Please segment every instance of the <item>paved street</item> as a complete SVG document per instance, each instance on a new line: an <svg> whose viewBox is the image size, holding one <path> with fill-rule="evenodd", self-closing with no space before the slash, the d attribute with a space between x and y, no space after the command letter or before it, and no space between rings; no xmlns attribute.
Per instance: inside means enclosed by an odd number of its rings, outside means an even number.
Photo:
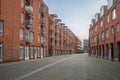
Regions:
<svg viewBox="0 0 120 80"><path fill-rule="evenodd" d="M0 64L0 80L120 80L120 63L117 63L106 60L99 59L91 57L88 57L88 54L78 54L76 55L67 55L55 57L51 57L37 60L26 61L10 63Z"/></svg>

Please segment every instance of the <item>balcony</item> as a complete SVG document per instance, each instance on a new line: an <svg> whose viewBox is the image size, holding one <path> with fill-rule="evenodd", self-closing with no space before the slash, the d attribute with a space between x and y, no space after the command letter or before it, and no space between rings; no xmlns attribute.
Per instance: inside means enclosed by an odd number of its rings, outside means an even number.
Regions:
<svg viewBox="0 0 120 80"><path fill-rule="evenodd" d="M46 23L46 20L45 19L41 19L41 23L44 24Z"/></svg>
<svg viewBox="0 0 120 80"><path fill-rule="evenodd" d="M53 41L51 44L50 42L50 46L54 46L54 45Z"/></svg>
<svg viewBox="0 0 120 80"><path fill-rule="evenodd" d="M41 29L41 33L44 34L47 32L43 29Z"/></svg>
<svg viewBox="0 0 120 80"><path fill-rule="evenodd" d="M33 7L29 5L26 5L25 8L26 12L31 13L29 14L33 13Z"/></svg>
<svg viewBox="0 0 120 80"><path fill-rule="evenodd" d="M41 44L44 45L47 43L45 41L41 41Z"/></svg>
<svg viewBox="0 0 120 80"><path fill-rule="evenodd" d="M53 33L51 36L50 34L50 38L53 38L54 37Z"/></svg>
<svg viewBox="0 0 120 80"><path fill-rule="evenodd" d="M50 26L50 30L53 30L54 29L53 25L51 28Z"/></svg>
<svg viewBox="0 0 120 80"><path fill-rule="evenodd" d="M26 41L28 43L32 42L31 41L30 38L27 38Z"/></svg>
<svg viewBox="0 0 120 80"><path fill-rule="evenodd" d="M51 24L50 26L50 30L53 30L54 28L54 24Z"/></svg>
<svg viewBox="0 0 120 80"><path fill-rule="evenodd" d="M44 13L46 12L46 8L45 7L41 7L41 12Z"/></svg>
<svg viewBox="0 0 120 80"><path fill-rule="evenodd" d="M31 20L26 20L26 26L28 27L32 27L33 23L33 21Z"/></svg>

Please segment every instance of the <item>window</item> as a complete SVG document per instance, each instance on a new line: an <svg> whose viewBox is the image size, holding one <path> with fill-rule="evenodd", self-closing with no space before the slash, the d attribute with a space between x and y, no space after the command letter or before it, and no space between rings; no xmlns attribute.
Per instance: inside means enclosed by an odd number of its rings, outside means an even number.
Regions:
<svg viewBox="0 0 120 80"><path fill-rule="evenodd" d="M39 8L41 8L41 2L39 0Z"/></svg>
<svg viewBox="0 0 120 80"><path fill-rule="evenodd" d="M117 23L117 32L120 32L120 23Z"/></svg>
<svg viewBox="0 0 120 80"><path fill-rule="evenodd" d="M0 20L0 36L3 36L3 21Z"/></svg>
<svg viewBox="0 0 120 80"><path fill-rule="evenodd" d="M94 40L92 37L92 42L93 44Z"/></svg>
<svg viewBox="0 0 120 80"><path fill-rule="evenodd" d="M24 29L22 28L20 28L20 40L23 40L24 38Z"/></svg>
<svg viewBox="0 0 120 80"><path fill-rule="evenodd" d="M114 28L113 26L111 30L112 34L114 34Z"/></svg>
<svg viewBox="0 0 120 80"><path fill-rule="evenodd" d="M23 9L24 5L24 0L21 0L21 6Z"/></svg>
<svg viewBox="0 0 120 80"><path fill-rule="evenodd" d="M103 27L103 21L101 21L100 26Z"/></svg>
<svg viewBox="0 0 120 80"><path fill-rule="evenodd" d="M1 42L0 44L0 60L2 60L3 48L3 46Z"/></svg>
<svg viewBox="0 0 120 80"><path fill-rule="evenodd" d="M102 39L104 39L104 32L102 32Z"/></svg>
<svg viewBox="0 0 120 80"><path fill-rule="evenodd" d="M95 31L97 31L97 25L95 28Z"/></svg>
<svg viewBox="0 0 120 80"><path fill-rule="evenodd" d="M24 46L20 46L19 49L20 49L19 58L22 59L23 59L24 51Z"/></svg>
<svg viewBox="0 0 120 80"><path fill-rule="evenodd" d="M109 30L106 30L106 38L110 37L109 36Z"/></svg>
<svg viewBox="0 0 120 80"><path fill-rule="evenodd" d="M26 41L30 42L30 31L28 30L26 30Z"/></svg>
<svg viewBox="0 0 120 80"><path fill-rule="evenodd" d="M24 23L24 13L22 11L21 16L21 23Z"/></svg>
<svg viewBox="0 0 120 80"><path fill-rule="evenodd" d="M38 35L38 43L40 43L40 35Z"/></svg>
<svg viewBox="0 0 120 80"><path fill-rule="evenodd" d="M101 36L99 33L99 38L100 40Z"/></svg>
<svg viewBox="0 0 120 80"><path fill-rule="evenodd" d="M31 32L31 42L34 42L34 34L35 33Z"/></svg>
<svg viewBox="0 0 120 80"><path fill-rule="evenodd" d="M110 21L110 15L108 15L107 18L107 23L111 22Z"/></svg>
<svg viewBox="0 0 120 80"><path fill-rule="evenodd" d="M92 33L93 35L93 31L92 29Z"/></svg>
<svg viewBox="0 0 120 80"><path fill-rule="evenodd" d="M116 15L116 10L115 8L112 12L112 17L113 21L117 16Z"/></svg>
<svg viewBox="0 0 120 80"><path fill-rule="evenodd" d="M94 42L96 42L96 37L94 37Z"/></svg>
<svg viewBox="0 0 120 80"><path fill-rule="evenodd" d="M39 32L41 29L41 25L39 23Z"/></svg>

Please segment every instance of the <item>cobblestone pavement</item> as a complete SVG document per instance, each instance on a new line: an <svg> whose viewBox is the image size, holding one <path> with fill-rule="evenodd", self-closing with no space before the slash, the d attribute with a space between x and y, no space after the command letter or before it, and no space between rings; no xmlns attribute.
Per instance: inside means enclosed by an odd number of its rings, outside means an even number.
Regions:
<svg viewBox="0 0 120 80"><path fill-rule="evenodd" d="M116 63L117 62L113 62L106 60L100 59L92 57L88 57L88 54L78 54L74 55L67 55L50 57L42 59L36 60L25 61L19 62L10 63L0 64L0 80L120 80L120 62Z"/></svg>

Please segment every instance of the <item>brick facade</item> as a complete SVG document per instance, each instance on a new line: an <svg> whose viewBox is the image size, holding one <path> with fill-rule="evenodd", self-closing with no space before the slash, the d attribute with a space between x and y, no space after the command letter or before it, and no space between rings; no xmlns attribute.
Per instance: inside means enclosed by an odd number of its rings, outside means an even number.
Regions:
<svg viewBox="0 0 120 80"><path fill-rule="evenodd" d="M74 44L74 36L72 32L66 28L63 27L63 25L58 24L54 18L50 15L49 14L49 10L47 6L43 1L44 0L0 0L0 27L2 27L2 29L0 31L0 62L6 62L24 60L34 59L41 58L56 55L66 54L70 54L70 53L72 49L74 53L74 47L75 45L71 45L72 42Z"/></svg>
<svg viewBox="0 0 120 80"><path fill-rule="evenodd" d="M90 43L89 45L90 51L89 55L94 56L101 58L117 61L120 61L120 35L119 37L120 31L120 15L119 17L120 13L120 0L111 0L112 1L114 2L110 8L108 7L109 8L105 11L104 15L99 18L99 20L97 20L94 24L94 22L93 20L90 26L89 33L89 43ZM110 0L108 0L108 4L109 2ZM109 3L108 6L110 5ZM105 7L104 8L105 10Z"/></svg>

